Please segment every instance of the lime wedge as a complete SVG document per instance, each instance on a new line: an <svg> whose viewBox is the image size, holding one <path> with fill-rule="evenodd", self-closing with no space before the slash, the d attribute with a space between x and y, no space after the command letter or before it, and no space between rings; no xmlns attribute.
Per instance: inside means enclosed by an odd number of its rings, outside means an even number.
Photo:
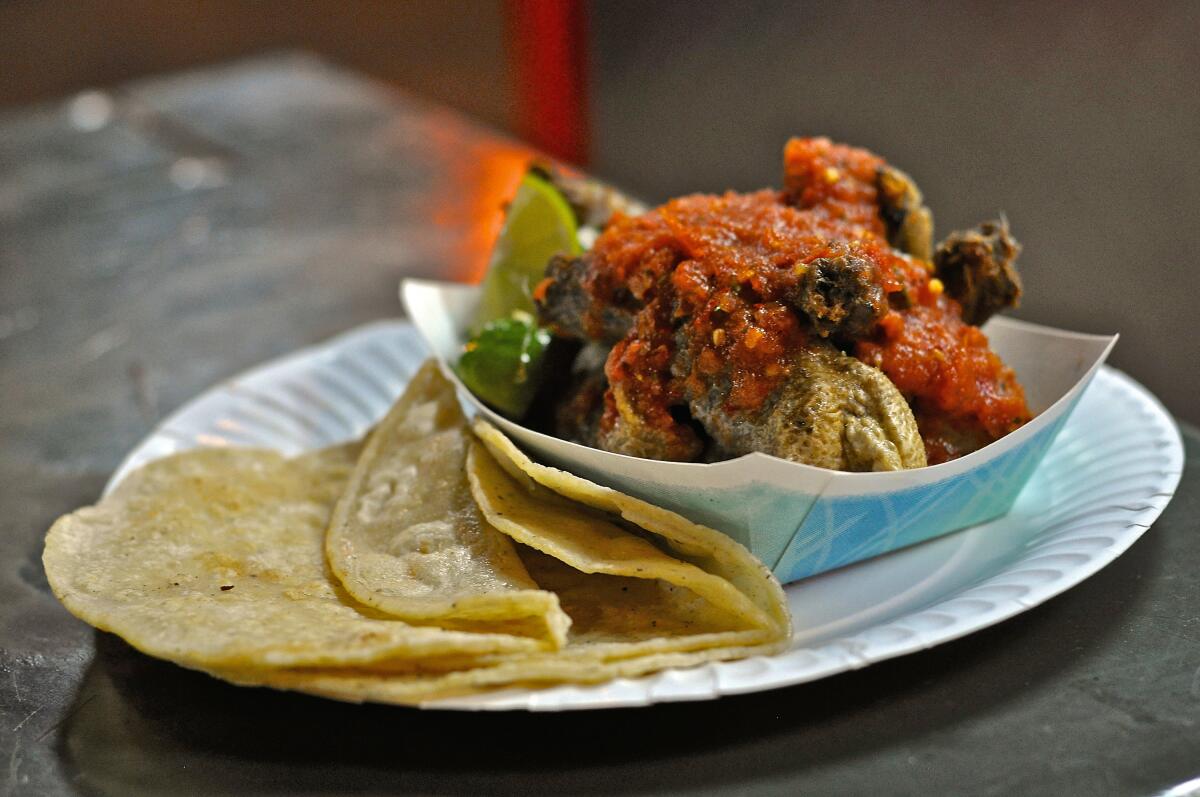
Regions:
<svg viewBox="0 0 1200 797"><path fill-rule="evenodd" d="M488 322L509 317L515 309L536 316L532 295L534 287L542 280L549 260L556 254L578 255L581 250L577 237L577 226L572 209L560 192L549 182L533 173L526 173L508 209L505 221L493 251L482 287L481 303L475 322L475 330L481 329Z"/></svg>

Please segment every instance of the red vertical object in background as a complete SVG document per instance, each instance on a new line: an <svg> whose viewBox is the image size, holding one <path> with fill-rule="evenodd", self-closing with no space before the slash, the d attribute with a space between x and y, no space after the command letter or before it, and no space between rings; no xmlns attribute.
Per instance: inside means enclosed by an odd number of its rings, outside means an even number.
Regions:
<svg viewBox="0 0 1200 797"><path fill-rule="evenodd" d="M538 148L560 160L585 166L588 153L587 94L586 90L587 64L586 13L583 0L506 0L509 42L513 61L517 103L515 125L519 134Z"/></svg>

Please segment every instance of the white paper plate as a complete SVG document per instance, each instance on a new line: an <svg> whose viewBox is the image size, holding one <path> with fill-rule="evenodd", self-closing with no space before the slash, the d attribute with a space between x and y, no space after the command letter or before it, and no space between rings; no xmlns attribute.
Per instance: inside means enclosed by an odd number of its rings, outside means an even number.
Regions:
<svg viewBox="0 0 1200 797"><path fill-rule="evenodd" d="M792 649L775 656L707 665L593 686L507 691L429 703L430 708L555 710L630 706L758 691L810 681L952 640L1020 613L1082 581L1126 550L1155 520L1173 495L1183 468L1182 441L1175 423L1152 395L1128 377L1106 366L1098 375L1008 517L791 585L786 589L796 628ZM197 446L267 446L291 454L357 437L383 414L427 354L417 334L407 322L378 322L261 366L210 390L180 409L131 452L109 483L108 490L131 469L158 457Z"/></svg>

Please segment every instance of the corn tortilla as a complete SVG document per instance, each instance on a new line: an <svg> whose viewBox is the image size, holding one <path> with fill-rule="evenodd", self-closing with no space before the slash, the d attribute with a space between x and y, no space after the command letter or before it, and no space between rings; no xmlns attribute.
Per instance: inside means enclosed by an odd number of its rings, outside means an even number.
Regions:
<svg viewBox="0 0 1200 797"><path fill-rule="evenodd" d="M556 594L572 622L565 647L560 650L481 655L457 671L389 673L371 667L220 670L214 674L236 683L301 691L350 702L418 703L515 686L538 687L559 683L597 683L617 677L634 677L659 670L777 652L786 645L791 627L782 590L771 574L743 547L715 531L692 524L671 513L655 513L641 532L622 526L615 516L556 494L526 474L538 468L498 433L479 423L475 428L506 461L505 467L480 445L472 448L467 464L472 490L488 522L520 543L517 550L537 585ZM556 479L589 494L606 489L566 474ZM637 515L627 496L600 494L595 503L613 501ZM721 576L694 564L716 560ZM687 561L674 555L668 542L688 552ZM754 584L749 590L734 583Z"/></svg>
<svg viewBox="0 0 1200 797"><path fill-rule="evenodd" d="M416 373L406 391L370 436L335 510L326 536L326 552L332 570L347 592L360 602L401 619L450 625L463 630L488 630L503 622L508 630L540 639L548 648L562 645L569 622L553 594L539 589L525 569L510 540L485 523L469 492L464 466L471 435L453 387L431 360Z"/></svg>
<svg viewBox="0 0 1200 797"><path fill-rule="evenodd" d="M537 640L506 634L463 633L399 622L352 600L328 574L322 541L332 505L351 469L355 451L345 446L287 460L272 451L201 449L158 460L134 472L97 506L82 509L58 520L47 535L43 562L53 592L72 613L100 629L116 633L145 653L196 667L390 666L388 662L448 658L458 661L484 653L527 651L541 647Z"/></svg>
<svg viewBox="0 0 1200 797"><path fill-rule="evenodd" d="M508 474L518 481L531 481L567 499L579 503L651 533L675 556L727 581L766 614L768 623L775 633L784 636L790 635L791 621L782 586L765 565L739 543L723 533L690 521L678 514L564 471L533 462L505 435L486 421L476 420L473 427L476 434Z"/></svg>
<svg viewBox="0 0 1200 797"><path fill-rule="evenodd" d="M102 502L59 519L48 534L43 560L53 590L70 611L99 628L115 632L142 651L237 683L297 690L344 700L411 704L512 686L582 683L779 651L791 630L782 588L762 564L727 536L578 477L533 463L496 429L478 423L472 436L444 377L426 366L360 451L355 445L328 449L289 460L267 450L203 449L161 459L135 472Z"/></svg>

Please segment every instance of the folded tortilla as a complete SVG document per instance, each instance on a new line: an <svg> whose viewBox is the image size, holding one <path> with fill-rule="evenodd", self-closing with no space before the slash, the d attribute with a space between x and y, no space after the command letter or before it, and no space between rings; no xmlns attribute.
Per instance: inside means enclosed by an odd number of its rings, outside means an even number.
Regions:
<svg viewBox="0 0 1200 797"><path fill-rule="evenodd" d="M548 649L562 646L570 621L553 594L540 589L529 575L509 539L484 522L468 488L465 466L471 435L453 388L432 359L416 373L405 392L371 434L335 510L326 536L326 551L331 569L347 592L360 602L401 619L466 630L499 631L539 638Z"/></svg>
<svg viewBox="0 0 1200 797"><path fill-rule="evenodd" d="M333 504L353 466L355 451L343 446L288 460L271 451L204 448L155 461L129 475L105 500L59 519L48 533L42 560L53 592L72 613L98 628L115 633L143 652L193 667L389 666L417 661L458 660L484 653L528 651L542 647L537 640L508 634L465 633L402 623L358 602L344 592L328 571L323 550L324 534Z"/></svg>
<svg viewBox="0 0 1200 797"><path fill-rule="evenodd" d="M646 536L675 558L711 574L703 587L717 604L740 611L748 623L767 629L772 638L787 637L791 634L791 620L783 588L768 567L737 541L719 531L697 524L673 512L567 472L533 462L513 442L491 424L478 419L473 430L508 476L538 500L546 503L548 495L557 494L582 515L590 516L593 529L606 533L604 523L626 530L625 540L633 533ZM534 527L546 543L553 539L558 546L581 545L582 536L565 535L543 519L539 522L526 519L526 528ZM473 478L473 490L490 521L497 522L499 513L494 507L490 513ZM502 523L498 527L523 542L514 524ZM714 594L716 579L725 581L720 595ZM564 557L530 541L541 550ZM699 591L700 587L692 583L691 589Z"/></svg>
<svg viewBox="0 0 1200 797"><path fill-rule="evenodd" d="M352 447L334 448L289 460L267 451L199 450L159 460L134 473L101 503L58 520L47 537L44 562L52 587L67 608L87 622L120 635L142 651L240 683L291 689L352 701L415 703L502 687L595 682L662 669L775 652L785 645L791 629L782 588L765 567L732 539L643 502L531 461L496 430L478 423L479 442L466 429L451 386L438 371L424 368L371 437L354 465Z"/></svg>
<svg viewBox="0 0 1200 797"><path fill-rule="evenodd" d="M472 446L467 465L473 494L488 522L513 538L528 571L540 587L555 592L572 622L565 647L555 652L501 653L476 657L472 666L452 671L416 673L381 672L370 667L219 671L214 674L237 683L298 690L343 700L394 703L417 703L514 685L533 687L559 683L589 683L639 675L667 668L774 653L786 646L792 628L782 587L766 567L742 546L726 536L667 511L561 471L534 464L494 427L478 421L474 429L486 445Z"/></svg>

